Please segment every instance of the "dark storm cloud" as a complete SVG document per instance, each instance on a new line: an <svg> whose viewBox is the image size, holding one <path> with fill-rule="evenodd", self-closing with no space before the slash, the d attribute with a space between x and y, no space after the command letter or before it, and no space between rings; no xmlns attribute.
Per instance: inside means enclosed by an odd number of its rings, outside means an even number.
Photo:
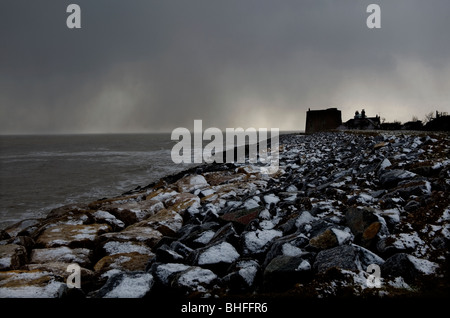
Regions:
<svg viewBox="0 0 450 318"><path fill-rule="evenodd" d="M409 120L413 114L420 118L437 107L443 111L449 111L450 46L447 34L450 24L450 4L447 0L421 1L335 1L261 0L117 1L73 1L81 6L82 30L69 30L66 26L66 8L70 1L3 1L0 13L0 35L3 43L0 52L0 133L38 132L100 132L169 131L179 126L191 128L194 119L204 119L204 127L278 127L282 129L303 129L306 108L340 107L346 120L358 108L365 107L369 114L379 113L388 120ZM366 6L373 2L381 4L382 29L370 31L366 26Z"/></svg>

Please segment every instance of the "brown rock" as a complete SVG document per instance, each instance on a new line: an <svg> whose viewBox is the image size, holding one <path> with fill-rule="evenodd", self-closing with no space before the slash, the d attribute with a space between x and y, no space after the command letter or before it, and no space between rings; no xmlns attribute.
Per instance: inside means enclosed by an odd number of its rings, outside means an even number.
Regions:
<svg viewBox="0 0 450 318"><path fill-rule="evenodd" d="M91 263L90 258L92 253L91 250L84 248L76 248L72 249L65 246L60 246L62 247L51 248L35 249L31 252L30 263L39 264L59 262L60 263L76 263L83 267L88 267Z"/></svg>
<svg viewBox="0 0 450 318"><path fill-rule="evenodd" d="M336 236L332 230L328 229L316 236L311 239L310 238L309 245L313 247L320 250L329 249L335 247L339 245L339 243Z"/></svg>
<svg viewBox="0 0 450 318"><path fill-rule="evenodd" d="M155 200L162 201L166 200L171 197L177 195L178 193L176 190L175 192L176 186L172 185L174 186L168 186L165 188L160 188L150 193L146 196L146 200Z"/></svg>
<svg viewBox="0 0 450 318"><path fill-rule="evenodd" d="M89 208L85 205L71 204L59 207L52 210L47 214L46 219L53 219L63 217L69 215L73 215L84 214L83 210L84 211L85 211Z"/></svg>
<svg viewBox="0 0 450 318"><path fill-rule="evenodd" d="M143 220L159 211L165 207L160 201L156 200L143 200L138 202L136 201L132 201L124 203L116 203L108 205L103 206L102 209L111 213L118 219L125 223L126 225L130 225Z"/></svg>
<svg viewBox="0 0 450 318"><path fill-rule="evenodd" d="M7 240L8 244L15 244L23 246L26 250L28 255L29 254L34 246L35 242L34 241L31 237L27 236L17 236Z"/></svg>
<svg viewBox="0 0 450 318"><path fill-rule="evenodd" d="M172 210L177 212L180 213L184 212L187 208L191 207L199 207L200 205L200 198L196 195L189 193L180 193L164 201L166 207L171 209Z"/></svg>
<svg viewBox="0 0 450 318"><path fill-rule="evenodd" d="M136 252L132 252L130 253L123 253L105 256L96 263L94 267L94 270L99 273L104 273L110 270L115 269L122 271L145 271L146 266L149 260L153 256L138 253Z"/></svg>
<svg viewBox="0 0 450 318"><path fill-rule="evenodd" d="M248 209L240 209L220 216L220 220L221 219L225 221L230 221L236 226L242 229L244 227L250 223L253 219L255 219L264 208L265 207L254 207L256 208Z"/></svg>
<svg viewBox="0 0 450 318"><path fill-rule="evenodd" d="M111 230L110 226L105 224L77 225L64 224L46 228L43 233L39 235L36 241L36 247L50 248L52 247L67 246L72 248L83 247L92 248L95 240L98 236Z"/></svg>
<svg viewBox="0 0 450 318"><path fill-rule="evenodd" d="M156 214L150 217L143 221L134 224L127 228L128 230L141 227L149 227L154 229L166 236L172 236L179 230L180 230L183 225L183 218L176 212L171 209L163 209Z"/></svg>
<svg viewBox="0 0 450 318"><path fill-rule="evenodd" d="M381 223L379 222L374 222L368 226L364 231L362 235L362 239L366 241L374 239L380 230L381 228Z"/></svg>
<svg viewBox="0 0 450 318"><path fill-rule="evenodd" d="M187 192L189 192L208 186L208 184L205 178L201 175L189 175L182 178L175 183L178 189L178 192L182 193Z"/></svg>
<svg viewBox="0 0 450 318"><path fill-rule="evenodd" d="M104 199L92 202L88 205L89 208L93 210L97 210L106 205L115 204L120 204L131 201L134 201L143 195L139 193L137 194L127 195L125 196L112 198Z"/></svg>
<svg viewBox="0 0 450 318"><path fill-rule="evenodd" d="M11 270L18 269L27 262L27 255L26 250L23 246L15 244L8 244L6 245L0 245L0 270Z"/></svg>
<svg viewBox="0 0 450 318"><path fill-rule="evenodd" d="M100 238L100 240L112 242L135 242L142 243L152 248L163 236L160 232L150 227L133 227L131 228L127 228L120 232L109 233L103 234Z"/></svg>
<svg viewBox="0 0 450 318"><path fill-rule="evenodd" d="M374 145L374 147L375 151L377 149L379 149L389 144L386 142L381 142Z"/></svg>
<svg viewBox="0 0 450 318"><path fill-rule="evenodd" d="M371 209L367 208L352 208L354 207L348 209L346 213L346 222L349 227L355 236L356 243L360 241L364 232L369 226L375 222L379 222L377 216L373 213ZM375 229L371 229L372 232Z"/></svg>
<svg viewBox="0 0 450 318"><path fill-rule="evenodd" d="M215 172L212 172L204 173L204 176L206 180L211 186L215 186L220 185L226 183L241 181L245 178L246 174L244 173L238 173L236 174L229 171L219 171Z"/></svg>
<svg viewBox="0 0 450 318"><path fill-rule="evenodd" d="M66 281L69 276L72 272L67 270L69 263L65 262L48 262L50 263L36 264L28 264L24 267L30 271L44 271L62 277ZM83 285L90 283L95 279L95 273L91 270L87 269L83 267L80 267L81 283L81 288L83 288ZM80 265L82 264L77 264Z"/></svg>
<svg viewBox="0 0 450 318"><path fill-rule="evenodd" d="M0 298L60 298L67 290L67 286L64 282L63 278L44 270L14 270L12 271L0 272Z"/></svg>
<svg viewBox="0 0 450 318"><path fill-rule="evenodd" d="M9 226L4 231L12 237L19 235L19 233L27 229L28 228L37 228L37 225L43 220L39 219L25 219L21 221ZM26 233L24 234L28 234L30 233Z"/></svg>

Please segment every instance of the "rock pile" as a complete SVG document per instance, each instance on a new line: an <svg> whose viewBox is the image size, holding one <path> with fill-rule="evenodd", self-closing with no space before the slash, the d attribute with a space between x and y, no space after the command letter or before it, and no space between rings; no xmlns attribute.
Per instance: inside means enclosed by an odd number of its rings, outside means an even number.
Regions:
<svg viewBox="0 0 450 318"><path fill-rule="evenodd" d="M262 175L258 167L247 164L215 164L196 167L116 198L103 199L84 205L65 206L51 211L46 218L25 220L0 231L0 297L150 297L167 293L190 297L224 297L228 295L293 295L301 297L429 295L448 293L448 253L450 241L450 137L445 134L426 135L393 133L372 134L335 132L310 135L281 135L280 140L280 169L275 175ZM68 265L73 263L81 265L81 289L69 289L66 283ZM375 288L369 284L375 277L380 282ZM378 274L367 269L378 265Z"/></svg>

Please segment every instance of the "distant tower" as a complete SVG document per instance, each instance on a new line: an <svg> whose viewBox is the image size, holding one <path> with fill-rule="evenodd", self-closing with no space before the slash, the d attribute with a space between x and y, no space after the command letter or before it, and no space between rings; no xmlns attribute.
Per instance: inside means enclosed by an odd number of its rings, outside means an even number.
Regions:
<svg viewBox="0 0 450 318"><path fill-rule="evenodd" d="M306 119L305 132L306 134L322 131L332 130L338 128L342 123L341 111L336 108L331 108L324 110L308 110L306 115Z"/></svg>

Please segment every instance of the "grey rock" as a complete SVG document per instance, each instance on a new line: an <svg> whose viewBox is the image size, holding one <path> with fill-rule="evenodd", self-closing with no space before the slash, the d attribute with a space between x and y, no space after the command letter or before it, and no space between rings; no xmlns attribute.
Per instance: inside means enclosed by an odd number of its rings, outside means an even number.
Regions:
<svg viewBox="0 0 450 318"><path fill-rule="evenodd" d="M419 202L415 200L410 200L404 207L405 211L410 212L412 212L416 210L421 206L420 202Z"/></svg>
<svg viewBox="0 0 450 318"><path fill-rule="evenodd" d="M103 287L95 294L94 298L142 298L146 296L151 290L154 283L154 278L150 273L142 272L121 272L123 273L118 273L111 276L109 278Z"/></svg>
<svg viewBox="0 0 450 318"><path fill-rule="evenodd" d="M193 250L184 244L178 241L175 241L171 243L170 247L177 253L185 258L187 258Z"/></svg>
<svg viewBox="0 0 450 318"><path fill-rule="evenodd" d="M315 272L321 273L325 272L331 268L336 267L340 269L343 269L355 271L358 269L357 264L357 251L355 247L348 245L343 245L337 247L326 250L320 251L317 255L316 259L313 266Z"/></svg>
<svg viewBox="0 0 450 318"><path fill-rule="evenodd" d="M251 291L254 287L256 285L260 270L260 267L257 261L252 259L242 259L234 263L228 270L229 274L225 275L221 280L232 292L238 292Z"/></svg>
<svg viewBox="0 0 450 318"><path fill-rule="evenodd" d="M387 259L381 267L381 272L382 276L391 277L395 277L402 276L406 282L411 282L415 280L420 274L420 273L411 261L406 253L397 253Z"/></svg>
<svg viewBox="0 0 450 318"><path fill-rule="evenodd" d="M393 169L391 170L386 170L382 172L379 178L380 184L382 187L387 188L392 188L396 186L401 181L414 178L417 175L414 173L406 170L398 169Z"/></svg>
<svg viewBox="0 0 450 318"><path fill-rule="evenodd" d="M174 275L170 286L188 294L193 293L208 293L214 285L218 280L218 276L210 270L206 269L196 266L192 266L185 270Z"/></svg>
<svg viewBox="0 0 450 318"><path fill-rule="evenodd" d="M177 263L164 263L155 262L151 266L148 272L152 274L155 279L155 283L161 286L168 287L170 286L170 283L175 275L180 272L187 270L187 269L191 267L185 264Z"/></svg>
<svg viewBox="0 0 450 318"><path fill-rule="evenodd" d="M271 260L271 261L265 268L263 276L263 286L266 291L274 291L286 289L293 286L295 283L302 282L312 278L311 265L311 260L303 256L292 256L280 255Z"/></svg>
<svg viewBox="0 0 450 318"><path fill-rule="evenodd" d="M290 235L289 235L278 238L276 238L267 253L263 265L264 268L269 264L271 260L277 256L283 255L283 246L287 243L293 247L302 248L306 247L310 240L304 235L300 233L295 233Z"/></svg>
<svg viewBox="0 0 450 318"><path fill-rule="evenodd" d="M160 262L173 263L183 262L184 261L184 257L183 256L179 254L170 247L165 244L156 249L156 261Z"/></svg>
<svg viewBox="0 0 450 318"><path fill-rule="evenodd" d="M212 244L223 242L227 242L232 244L233 245L237 245L239 241L239 236L236 231L232 223L231 222L224 225L224 226L217 230L212 238L209 243Z"/></svg>
<svg viewBox="0 0 450 318"><path fill-rule="evenodd" d="M341 269L355 271L361 270L365 271L370 264L375 264L380 265L384 263L383 259L374 253L358 245L353 244L351 245L343 245L319 252L314 262L313 269L318 273L323 273L330 269L335 267Z"/></svg>
<svg viewBox="0 0 450 318"><path fill-rule="evenodd" d="M347 209L346 216L346 223L347 225L355 236L355 242L360 243L362 242L366 245L370 245L371 241L375 236L378 232L381 227L381 224L377 230L375 222L379 222L378 217L368 208L352 208Z"/></svg>

